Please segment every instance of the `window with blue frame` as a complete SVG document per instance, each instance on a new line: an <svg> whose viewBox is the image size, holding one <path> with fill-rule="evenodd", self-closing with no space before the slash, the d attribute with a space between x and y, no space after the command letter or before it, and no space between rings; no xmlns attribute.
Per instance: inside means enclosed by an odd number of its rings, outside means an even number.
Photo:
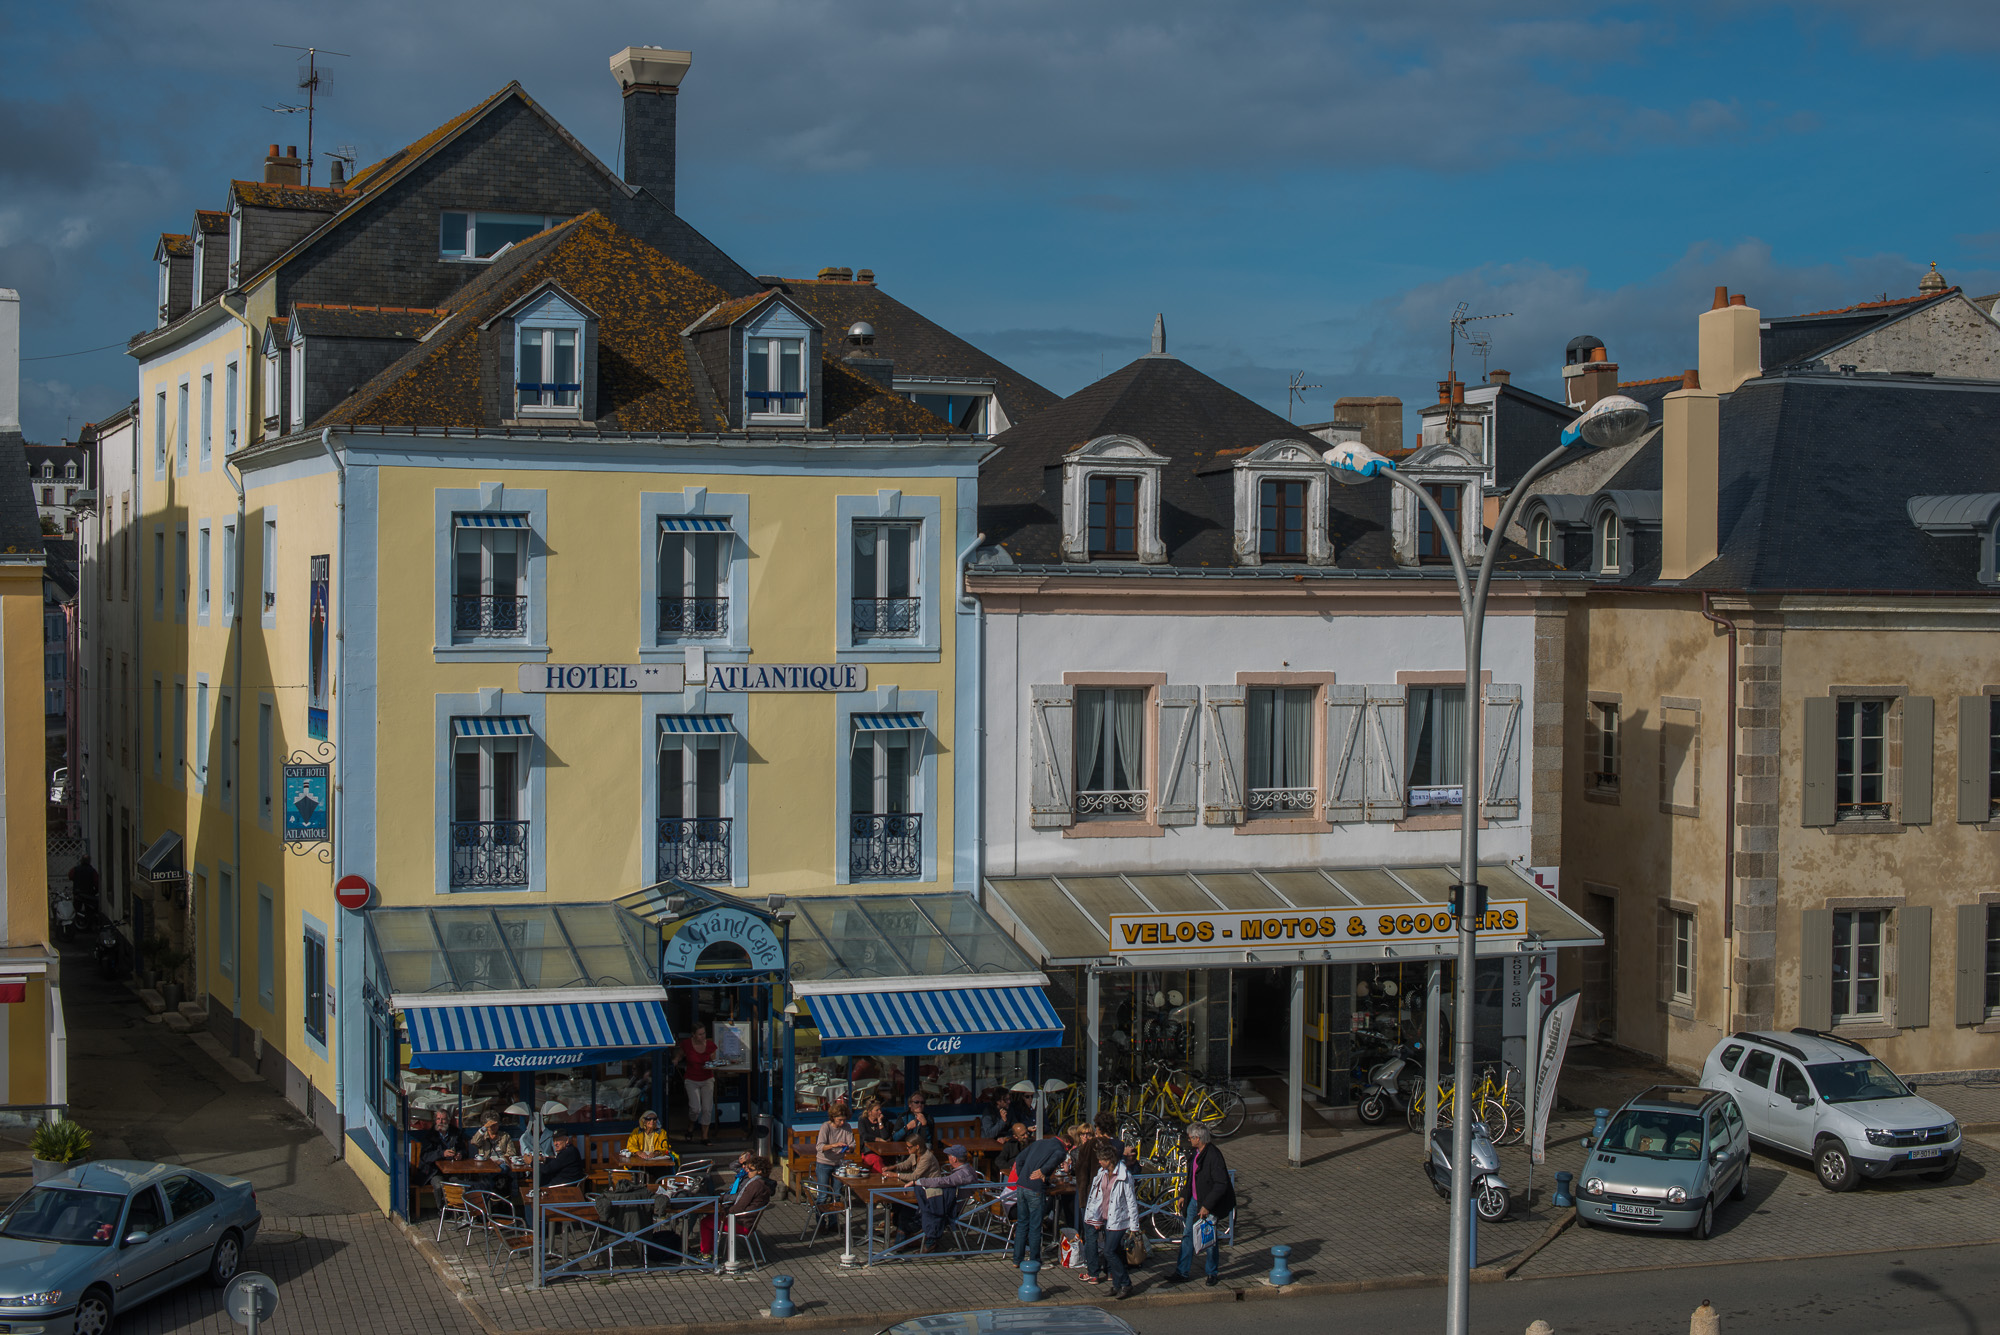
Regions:
<svg viewBox="0 0 2000 1335"><path fill-rule="evenodd" d="M576 327L554 327L522 324L518 328L517 354L519 409L522 414L575 415L579 409L581 384L580 329Z"/></svg>
<svg viewBox="0 0 2000 1335"><path fill-rule="evenodd" d="M751 336L746 343L745 381L749 415L753 420L766 418L802 421L806 414L807 390L805 379L805 340L801 338L761 337Z"/></svg>

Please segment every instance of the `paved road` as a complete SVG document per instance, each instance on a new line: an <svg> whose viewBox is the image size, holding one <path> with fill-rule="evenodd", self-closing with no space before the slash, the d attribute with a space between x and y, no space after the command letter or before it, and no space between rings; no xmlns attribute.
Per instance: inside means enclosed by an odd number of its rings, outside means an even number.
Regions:
<svg viewBox="0 0 2000 1335"><path fill-rule="evenodd" d="M1816 1335L1972 1335L2000 1331L2000 1246L1982 1246L1784 1263L1781 1272L1767 1265L1728 1265L1671 1271L1487 1284L1474 1287L1471 1326L1474 1335L1520 1335L1534 1319L1546 1320L1563 1335L1685 1335L1689 1315L1704 1298L1715 1302L1724 1335L1809 1330ZM1205 1335L1254 1323L1258 1335L1324 1335L1329 1329L1431 1335L1444 1325L1444 1291L1434 1288L1324 1297L1134 1309L1112 1305L1144 1335ZM874 1327L853 1327L850 1335L874 1335Z"/></svg>

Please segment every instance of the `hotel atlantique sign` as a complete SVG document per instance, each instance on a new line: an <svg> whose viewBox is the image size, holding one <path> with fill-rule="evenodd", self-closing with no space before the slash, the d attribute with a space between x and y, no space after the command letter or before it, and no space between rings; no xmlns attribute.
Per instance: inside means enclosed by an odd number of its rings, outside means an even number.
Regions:
<svg viewBox="0 0 2000 1335"><path fill-rule="evenodd" d="M614 693L677 694L686 688L685 670L681 664L547 664L521 665L518 675L519 689L527 693L568 694ZM704 684L708 690L726 693L826 693L855 692L867 690L867 669L863 664L712 664L707 667Z"/></svg>
<svg viewBox="0 0 2000 1335"><path fill-rule="evenodd" d="M1394 912L1349 906L1284 912L1225 912L1193 914L1110 915L1108 924L1113 953L1135 955L1270 947L1370 945L1454 940L1458 919L1444 906L1397 906ZM1526 900L1489 900L1488 912L1479 928L1481 944L1526 940Z"/></svg>

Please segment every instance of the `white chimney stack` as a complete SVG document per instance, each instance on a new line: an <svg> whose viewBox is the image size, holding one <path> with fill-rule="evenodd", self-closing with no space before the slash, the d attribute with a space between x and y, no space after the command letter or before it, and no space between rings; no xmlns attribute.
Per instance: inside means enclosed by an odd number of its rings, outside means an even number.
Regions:
<svg viewBox="0 0 2000 1335"><path fill-rule="evenodd" d="M19 367L20 361L20 299L17 290L0 289L0 431L18 430L20 426Z"/></svg>

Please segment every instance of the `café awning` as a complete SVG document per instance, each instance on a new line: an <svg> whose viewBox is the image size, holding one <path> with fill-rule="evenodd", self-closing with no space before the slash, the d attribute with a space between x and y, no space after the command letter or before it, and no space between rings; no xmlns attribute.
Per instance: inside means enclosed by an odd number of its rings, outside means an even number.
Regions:
<svg viewBox="0 0 2000 1335"><path fill-rule="evenodd" d="M822 1053L836 1056L1009 1052L1056 1046L1063 1042L1063 1024L1040 986L977 986L902 989L872 987L864 991L808 993L808 1004L820 1034Z"/></svg>
<svg viewBox="0 0 2000 1335"><path fill-rule="evenodd" d="M495 1071L553 1069L625 1059L671 1046L674 1042L661 1001L564 1001L544 1004L478 1004L406 1005L404 1012L411 1051L411 1069Z"/></svg>

